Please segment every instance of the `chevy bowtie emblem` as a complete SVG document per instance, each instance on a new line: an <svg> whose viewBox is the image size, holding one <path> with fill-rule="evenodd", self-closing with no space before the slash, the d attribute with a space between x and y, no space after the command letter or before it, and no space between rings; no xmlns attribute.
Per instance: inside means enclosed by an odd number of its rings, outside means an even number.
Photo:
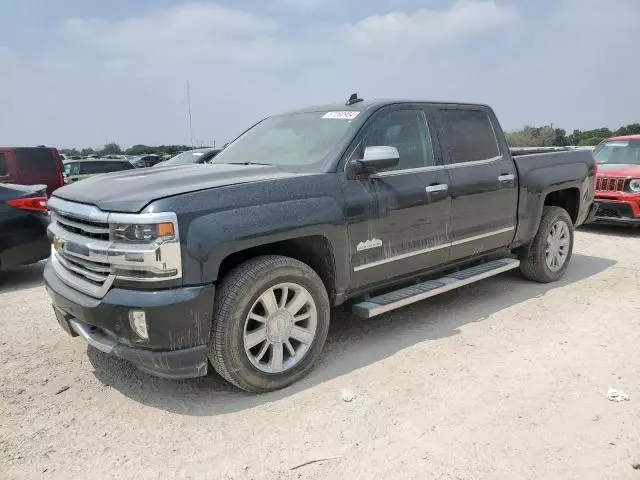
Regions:
<svg viewBox="0 0 640 480"><path fill-rule="evenodd" d="M53 246L56 251L64 250L64 241L58 237L56 235L53 240Z"/></svg>

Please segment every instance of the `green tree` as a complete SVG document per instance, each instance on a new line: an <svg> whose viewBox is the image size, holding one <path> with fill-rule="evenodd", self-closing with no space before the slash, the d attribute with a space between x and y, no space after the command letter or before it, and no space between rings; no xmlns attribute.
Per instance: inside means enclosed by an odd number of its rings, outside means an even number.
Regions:
<svg viewBox="0 0 640 480"><path fill-rule="evenodd" d="M553 143L554 146L558 146L563 147L568 145L569 143L566 133L566 131L562 129L555 129L554 135L555 133L555 135Z"/></svg>
<svg viewBox="0 0 640 480"><path fill-rule="evenodd" d="M123 153L121 147L116 143L112 142L107 144L106 144L102 150L100 152L101 155L119 155Z"/></svg>
<svg viewBox="0 0 640 480"><path fill-rule="evenodd" d="M131 147L131 148L127 149L125 153L128 155L141 155L150 153L153 148L145 145L138 144Z"/></svg>
<svg viewBox="0 0 640 480"><path fill-rule="evenodd" d="M640 123L635 123L620 128L615 132L613 133L617 136L636 135L640 134Z"/></svg>
<svg viewBox="0 0 640 480"><path fill-rule="evenodd" d="M558 139L557 138L558 131L553 129L549 126L538 127L526 126L523 130L509 133L507 135L508 144L512 147L538 147L553 146Z"/></svg>
<svg viewBox="0 0 640 480"><path fill-rule="evenodd" d="M83 156L93 155L97 153L93 148L84 148L80 151L80 155Z"/></svg>

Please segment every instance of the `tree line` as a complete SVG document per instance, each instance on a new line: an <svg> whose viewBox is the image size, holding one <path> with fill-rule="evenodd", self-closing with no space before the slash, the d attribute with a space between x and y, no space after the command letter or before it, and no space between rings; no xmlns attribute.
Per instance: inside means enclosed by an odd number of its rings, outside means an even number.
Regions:
<svg viewBox="0 0 640 480"><path fill-rule="evenodd" d="M175 155L180 152L191 150L192 147L185 145L169 145L151 146L139 144L126 149L121 148L117 143L112 142L107 144L101 149L96 150L92 148L88 148L76 149L78 148L59 149L60 153L70 156L82 156L84 157L92 155L102 156L111 155L128 155L135 156L147 154L154 154L162 156L167 155Z"/></svg>
<svg viewBox="0 0 640 480"><path fill-rule="evenodd" d="M621 127L617 130L613 131L608 128L602 128L584 131L580 130L574 130L569 136L565 130L551 126L544 126L540 127L526 126L522 130L506 133L508 144L512 147L535 147L558 146L595 146L605 139L616 136L640 134L640 123L636 123Z"/></svg>

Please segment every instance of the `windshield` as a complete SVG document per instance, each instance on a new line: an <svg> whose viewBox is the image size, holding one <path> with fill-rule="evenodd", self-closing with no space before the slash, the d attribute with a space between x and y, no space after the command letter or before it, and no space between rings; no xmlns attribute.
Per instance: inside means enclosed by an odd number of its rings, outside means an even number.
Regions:
<svg viewBox="0 0 640 480"><path fill-rule="evenodd" d="M346 112L317 112L299 113L269 117L253 127L224 149L215 159L213 163L245 164L250 163L276 165L282 167L304 168L321 165L329 154L347 134L359 112L348 111Z"/></svg>
<svg viewBox="0 0 640 480"><path fill-rule="evenodd" d="M629 164L640 165L640 140L625 140L623 141L611 141L603 143L594 153L596 160L599 164Z"/></svg>
<svg viewBox="0 0 640 480"><path fill-rule="evenodd" d="M188 151L179 154L162 163L162 166L172 166L193 164L198 163L199 160L205 152L203 151Z"/></svg>

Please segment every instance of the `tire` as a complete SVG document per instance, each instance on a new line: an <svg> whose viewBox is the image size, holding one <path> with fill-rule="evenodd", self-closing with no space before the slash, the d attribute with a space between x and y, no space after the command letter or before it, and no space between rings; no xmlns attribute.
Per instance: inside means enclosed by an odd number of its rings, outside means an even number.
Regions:
<svg viewBox="0 0 640 480"><path fill-rule="evenodd" d="M321 354L329 328L330 318L330 304L325 286L316 272L307 265L292 258L280 256L265 256L252 259L240 265L223 279L217 292L211 334L208 347L210 361L217 372L228 381L243 390L255 393L266 392L281 389L295 382L308 374ZM307 301L298 312L294 311L302 301ZM264 337L265 339L251 347L257 340ZM283 343L288 334L288 344ZM308 343L299 342L299 338Z"/></svg>
<svg viewBox="0 0 640 480"><path fill-rule="evenodd" d="M520 256L520 269L525 278L540 283L548 283L556 281L563 277L569 265L572 254L574 242L574 230L573 223L567 211L559 207L551 206L545 206L543 210L542 217L538 230L529 248ZM547 261L547 256L548 240L555 226L564 224L566 230L566 235L568 242L565 248L564 262L561 265L557 264L552 268Z"/></svg>

